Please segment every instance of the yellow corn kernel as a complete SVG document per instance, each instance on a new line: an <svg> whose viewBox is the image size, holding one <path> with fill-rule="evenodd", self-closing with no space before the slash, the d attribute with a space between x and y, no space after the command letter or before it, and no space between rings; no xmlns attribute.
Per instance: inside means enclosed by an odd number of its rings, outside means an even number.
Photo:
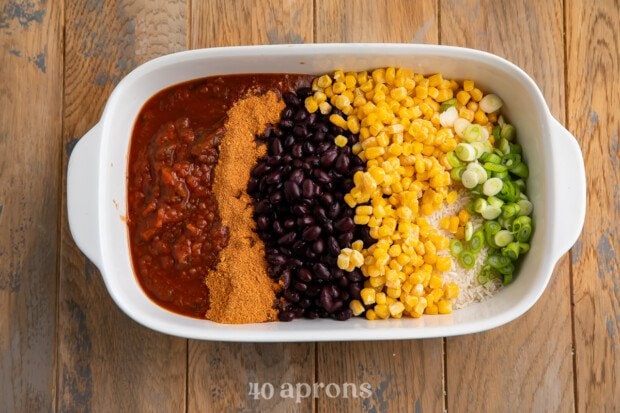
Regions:
<svg viewBox="0 0 620 413"><path fill-rule="evenodd" d="M370 309L366 311L365 315L367 320L375 320L377 319L377 315L375 311L372 309Z"/></svg>
<svg viewBox="0 0 620 413"><path fill-rule="evenodd" d="M464 80L463 85L463 90L469 92L473 90L474 88L474 81L472 80Z"/></svg>
<svg viewBox="0 0 620 413"><path fill-rule="evenodd" d="M375 302L378 304L386 304L387 297L385 293L381 292L377 292L375 296Z"/></svg>
<svg viewBox="0 0 620 413"><path fill-rule="evenodd" d="M480 89L476 88L474 88L470 91L469 91L471 96L474 101L478 102L482 99L483 95Z"/></svg>
<svg viewBox="0 0 620 413"><path fill-rule="evenodd" d="M390 314L394 317L400 315L405 309L405 307L403 303L399 301L398 301L389 305L389 310Z"/></svg>
<svg viewBox="0 0 620 413"><path fill-rule="evenodd" d="M437 270L443 272L448 271L450 270L452 265L452 261L450 257L448 256L439 256L441 257L437 257L437 262L436 260L435 266Z"/></svg>
<svg viewBox="0 0 620 413"><path fill-rule="evenodd" d="M397 299L400 297L401 293L401 288L399 287L388 287L386 291L387 296L392 298Z"/></svg>
<svg viewBox="0 0 620 413"><path fill-rule="evenodd" d="M457 297L459 293L459 289L456 283L450 282L451 283L447 283L444 287L444 297L447 299L453 299Z"/></svg>
<svg viewBox="0 0 620 413"><path fill-rule="evenodd" d="M461 90L456 95L457 102L464 106L464 105L468 105L467 104L471 98L471 96L467 91Z"/></svg>
<svg viewBox="0 0 620 413"><path fill-rule="evenodd" d="M340 115L332 114L329 118L330 122L339 127L346 130L348 129L346 121Z"/></svg>
<svg viewBox="0 0 620 413"><path fill-rule="evenodd" d="M464 238L464 226L459 226L454 234L455 234L455 238L460 239L458 240L463 240Z"/></svg>
<svg viewBox="0 0 620 413"><path fill-rule="evenodd" d="M349 305L349 307L353 313L354 316L357 316L361 314L365 311L365 309L361 302L358 300L352 300Z"/></svg>
<svg viewBox="0 0 620 413"><path fill-rule="evenodd" d="M445 217L441 219L440 218L439 224L440 228L444 230L448 230L450 225L450 219L449 217Z"/></svg>
<svg viewBox="0 0 620 413"><path fill-rule="evenodd" d="M318 103L314 97L307 97L304 102L304 105L306 109L309 113L313 113L317 111L319 107Z"/></svg>
<svg viewBox="0 0 620 413"><path fill-rule="evenodd" d="M361 240L357 240L352 243L351 248L356 251L360 251L361 252L363 248L363 241Z"/></svg>
<svg viewBox="0 0 620 413"><path fill-rule="evenodd" d="M452 313L452 304L450 301L446 300L440 300L437 304L439 314L448 314Z"/></svg>
<svg viewBox="0 0 620 413"><path fill-rule="evenodd" d="M350 254L346 254L343 249L339 255L337 259L337 264L339 268L345 270L349 267L350 263Z"/></svg>
<svg viewBox="0 0 620 413"><path fill-rule="evenodd" d="M362 300L365 305L371 305L375 303L376 301L376 290L373 288L363 288L360 292L360 296Z"/></svg>
<svg viewBox="0 0 620 413"><path fill-rule="evenodd" d="M346 146L348 142L347 138L342 135L339 135L335 137L334 141L337 147L342 147Z"/></svg>
<svg viewBox="0 0 620 413"><path fill-rule="evenodd" d="M367 148L364 152L367 159L374 159L378 157L383 155L385 153L385 149L382 147L369 147L371 148Z"/></svg>
<svg viewBox="0 0 620 413"><path fill-rule="evenodd" d="M459 112L459 116L469 121L469 122L473 122L474 118L474 112L464 107L462 107Z"/></svg>
<svg viewBox="0 0 620 413"><path fill-rule="evenodd" d="M389 308L387 304L378 304L374 306L374 311L379 318L385 319L389 318L390 314Z"/></svg>
<svg viewBox="0 0 620 413"><path fill-rule="evenodd" d="M464 210L459 211L458 215L459 221L461 225L464 225L469 221L470 215L467 210L463 209Z"/></svg>
<svg viewBox="0 0 620 413"><path fill-rule="evenodd" d="M450 217L450 221L448 231L454 234L455 234L458 228L459 224L459 218L457 217Z"/></svg>

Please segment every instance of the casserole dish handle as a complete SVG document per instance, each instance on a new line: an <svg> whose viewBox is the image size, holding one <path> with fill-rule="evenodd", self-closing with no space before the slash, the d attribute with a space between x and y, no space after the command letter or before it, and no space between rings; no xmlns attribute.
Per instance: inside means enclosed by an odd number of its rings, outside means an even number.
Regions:
<svg viewBox="0 0 620 413"><path fill-rule="evenodd" d="M67 177L67 203L69 227L74 240L80 249L96 266L100 268L101 258L99 235L98 200L99 178L99 158L101 138L101 124L98 123L80 139L74 148L69 159Z"/></svg>
<svg viewBox="0 0 620 413"><path fill-rule="evenodd" d="M581 149L575 137L561 124L557 120L553 119L552 131L554 165L555 169L554 173L557 178L555 188L555 199L558 204L558 213L555 218L556 239L560 241L555 247L557 260L570 249L578 239L584 225L586 206L586 181L584 161Z"/></svg>

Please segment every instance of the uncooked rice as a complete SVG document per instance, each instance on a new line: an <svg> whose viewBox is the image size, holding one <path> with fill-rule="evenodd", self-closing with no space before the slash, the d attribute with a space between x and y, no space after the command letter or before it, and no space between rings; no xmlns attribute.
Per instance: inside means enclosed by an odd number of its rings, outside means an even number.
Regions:
<svg viewBox="0 0 620 413"><path fill-rule="evenodd" d="M443 273L443 278L445 282L453 282L457 284L459 288L459 295L453 303L455 309L463 308L472 303L481 302L495 294L498 290L502 288L502 282L498 279L491 280L484 285L480 285L476 279L486 259L489 248L485 245L477 256L474 267L470 269L466 269L459 265L457 258L453 260L453 266L451 270ZM442 218L447 217L456 216L460 210L465 209L471 198L467 189L463 188L458 188L458 199L452 204L446 205L429 217L429 223L436 228L443 232L444 235L450 239L454 238L454 235L444 230L440 229L439 222ZM481 226L484 221L481 217L472 215L470 219L475 230ZM449 255L449 251L442 251L437 255Z"/></svg>

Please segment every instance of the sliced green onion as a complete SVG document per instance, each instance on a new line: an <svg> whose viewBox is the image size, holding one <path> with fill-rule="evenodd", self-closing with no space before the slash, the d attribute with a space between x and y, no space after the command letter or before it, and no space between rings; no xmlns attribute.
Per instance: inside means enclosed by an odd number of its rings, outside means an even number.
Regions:
<svg viewBox="0 0 620 413"><path fill-rule="evenodd" d="M486 143L488 142L472 142L471 144L474 148L476 151L476 158L479 159L484 155L491 152L492 149L487 146Z"/></svg>
<svg viewBox="0 0 620 413"><path fill-rule="evenodd" d="M511 150L510 144L509 144L508 140L504 139L501 139L499 143L498 148L505 154L509 154Z"/></svg>
<svg viewBox="0 0 620 413"><path fill-rule="evenodd" d="M514 236L513 235L510 231L506 230L502 230L495 234L494 238L495 244L499 247L504 247L514 240Z"/></svg>
<svg viewBox="0 0 620 413"><path fill-rule="evenodd" d="M504 274L503 279L503 284L506 285L507 285L511 283L513 279L513 275L511 274Z"/></svg>
<svg viewBox="0 0 620 413"><path fill-rule="evenodd" d="M487 201L489 205L495 206L501 208L504 204L504 202L500 199L494 196L488 196Z"/></svg>
<svg viewBox="0 0 620 413"><path fill-rule="evenodd" d="M502 255L496 254L491 254L493 255L489 255L487 260L489 265L494 268L498 269L499 268L507 265L510 264L510 259Z"/></svg>
<svg viewBox="0 0 620 413"><path fill-rule="evenodd" d="M454 121L453 127L455 132L459 137L463 137L464 130L470 125L470 123L467 119L461 118L459 118Z"/></svg>
<svg viewBox="0 0 620 413"><path fill-rule="evenodd" d="M532 229L531 225L524 225L520 227L518 231L515 231L516 237L519 242L527 242L530 240L532 233Z"/></svg>
<svg viewBox="0 0 620 413"><path fill-rule="evenodd" d="M474 201L474 205L473 207L474 211L478 213L482 213L482 211L486 209L488 205L486 200L482 198L479 198Z"/></svg>
<svg viewBox="0 0 620 413"><path fill-rule="evenodd" d="M476 253L480 251L484 245L484 235L483 231L479 229L479 230L475 231L469 241L469 247L472 252Z"/></svg>
<svg viewBox="0 0 620 413"><path fill-rule="evenodd" d="M491 172L504 172L508 170L509 169L505 166L500 164L488 162L487 161L484 165L485 169Z"/></svg>
<svg viewBox="0 0 620 413"><path fill-rule="evenodd" d="M512 224L512 229L514 232L518 232L523 226L530 226L531 228L532 223L532 219L528 216L521 216L517 218L516 218Z"/></svg>
<svg viewBox="0 0 620 413"><path fill-rule="evenodd" d="M473 253L469 251L465 250L463 250L459 255L459 262L461 266L467 269L470 269L474 267L475 263L475 257Z"/></svg>
<svg viewBox="0 0 620 413"><path fill-rule="evenodd" d="M460 241L456 239L452 239L450 242L449 247L450 252L454 257L458 257L463 250L464 249L463 245Z"/></svg>
<svg viewBox="0 0 620 413"><path fill-rule="evenodd" d="M476 159L476 152L473 146L467 143L459 143L455 149L455 153L458 158L463 161L470 162Z"/></svg>
<svg viewBox="0 0 620 413"><path fill-rule="evenodd" d="M516 135L516 130L514 126L509 124L504 124L501 129L500 136L504 139L511 142L515 139Z"/></svg>
<svg viewBox="0 0 620 413"><path fill-rule="evenodd" d="M485 161L486 162L487 162L495 164L499 164L502 162L502 158L496 154L491 152Z"/></svg>
<svg viewBox="0 0 620 413"><path fill-rule="evenodd" d="M481 273L477 275L477 282L481 285L485 285L488 281L489 283L489 277L481 272Z"/></svg>
<svg viewBox="0 0 620 413"><path fill-rule="evenodd" d="M456 167L451 170L450 173L451 178L456 181L461 181L461 179L462 175L465 170L465 167L463 166L459 166L461 167Z"/></svg>
<svg viewBox="0 0 620 413"><path fill-rule="evenodd" d="M485 128L480 125L476 124L471 124L467 126L463 132L463 140L470 143L473 142L482 142L488 140L488 132Z"/></svg>
<svg viewBox="0 0 620 413"><path fill-rule="evenodd" d="M508 171L503 171L505 172L493 172L492 176L504 180L508 179L509 175Z"/></svg>
<svg viewBox="0 0 620 413"><path fill-rule="evenodd" d="M522 162L520 162L509 169L511 173L521 178L522 178L526 179L529 175L529 170L526 164Z"/></svg>
<svg viewBox="0 0 620 413"><path fill-rule="evenodd" d="M498 272L503 275L512 275L515 269L514 264L510 263L507 264L507 265L497 268Z"/></svg>
<svg viewBox="0 0 620 413"><path fill-rule="evenodd" d="M459 116L457 109L453 106L451 106L446 109L440 113L439 117L439 121L442 126L445 127L453 127L454 123ZM443 103L442 106L443 108Z"/></svg>
<svg viewBox="0 0 620 413"><path fill-rule="evenodd" d="M480 100L479 104L479 108L486 113L490 113L495 112L500 109L503 105L503 101L497 95L493 94L487 94Z"/></svg>
<svg viewBox="0 0 620 413"><path fill-rule="evenodd" d="M505 218L509 218L513 217L519 213L520 212L520 208L518 204L516 203L510 203L502 206L502 217Z"/></svg>
<svg viewBox="0 0 620 413"><path fill-rule="evenodd" d="M526 200L528 199L526 195L523 193L526 189L526 184L524 180L522 179L518 179L514 181L514 184L520 189L521 193L521 198Z"/></svg>
<svg viewBox="0 0 620 413"><path fill-rule="evenodd" d="M483 187L483 193L487 196L493 196L500 192L503 186L503 184L502 180L496 177L492 177L485 181Z"/></svg>
<svg viewBox="0 0 620 413"><path fill-rule="evenodd" d="M520 216L529 216L532 212L533 208L533 204L528 200L524 199L517 201L517 205L519 206L520 210L518 214Z"/></svg>
<svg viewBox="0 0 620 413"><path fill-rule="evenodd" d="M489 233L485 231L485 240L487 245L492 249L499 248L495 243L494 238L494 234Z"/></svg>
<svg viewBox="0 0 620 413"><path fill-rule="evenodd" d="M496 221L488 221L484 223L484 232L487 234L494 235L501 230L501 225Z"/></svg>
<svg viewBox="0 0 620 413"><path fill-rule="evenodd" d="M504 154L500 149L496 148L494 148L494 153L501 157L505 156L504 155Z"/></svg>
<svg viewBox="0 0 620 413"><path fill-rule="evenodd" d="M461 178L462 183L465 188L471 189L475 187L479 183L478 179L478 175L474 170L468 169L463 172Z"/></svg>
<svg viewBox="0 0 620 413"><path fill-rule="evenodd" d="M503 115L500 115L498 118L498 124L500 128L504 128L503 127L506 123L504 117L503 119Z"/></svg>
<svg viewBox="0 0 620 413"><path fill-rule="evenodd" d="M530 245L527 243L519 242L518 244L520 249L520 253L522 254L527 253L530 249Z"/></svg>
<svg viewBox="0 0 620 413"><path fill-rule="evenodd" d="M508 153L502 157L502 164L507 165L505 166L510 167L521 162L521 155L514 153Z"/></svg>
<svg viewBox="0 0 620 413"><path fill-rule="evenodd" d="M490 205L489 205L480 213L484 219L489 220L493 220L499 217L501 213L501 208L496 206Z"/></svg>
<svg viewBox="0 0 620 413"><path fill-rule="evenodd" d="M504 218L500 216L498 219L498 221L503 228L507 230L512 232L512 224L515 218Z"/></svg>
<svg viewBox="0 0 620 413"><path fill-rule="evenodd" d="M471 215L475 214L476 212L474 208L475 208L475 201L470 201L466 206L466 208L467 212Z"/></svg>
<svg viewBox="0 0 620 413"><path fill-rule="evenodd" d="M500 135L501 127L498 125L496 125L492 130L492 134L496 142L500 140Z"/></svg>
<svg viewBox="0 0 620 413"><path fill-rule="evenodd" d="M511 152L511 153L522 154L522 146L518 144L510 144Z"/></svg>
<svg viewBox="0 0 620 413"><path fill-rule="evenodd" d="M519 243L517 242L510 242L506 247L502 248L502 255L503 255L514 261L518 259L521 249L520 251Z"/></svg>
<svg viewBox="0 0 620 413"><path fill-rule="evenodd" d="M457 102L457 100L456 98L452 98L443 102L440 106L440 112L443 112L447 110L451 107L452 107L456 106Z"/></svg>
<svg viewBox="0 0 620 413"><path fill-rule="evenodd" d="M488 179L488 175L485 169L480 164L476 162L472 162L467 165L467 170L471 170L475 172L478 178L478 184L482 184L483 183Z"/></svg>
<svg viewBox="0 0 620 413"><path fill-rule="evenodd" d="M464 237L465 237L465 241L470 241L471 238L473 234L473 225L471 222L467 222L465 226Z"/></svg>
<svg viewBox="0 0 620 413"><path fill-rule="evenodd" d="M446 158L451 166L455 168L463 165L461 161L459 160L454 151L451 151L446 154Z"/></svg>
<svg viewBox="0 0 620 413"><path fill-rule="evenodd" d="M503 187L498 195L497 193L497 197L507 202L514 202L518 201L520 192L519 188L511 181L504 181Z"/></svg>

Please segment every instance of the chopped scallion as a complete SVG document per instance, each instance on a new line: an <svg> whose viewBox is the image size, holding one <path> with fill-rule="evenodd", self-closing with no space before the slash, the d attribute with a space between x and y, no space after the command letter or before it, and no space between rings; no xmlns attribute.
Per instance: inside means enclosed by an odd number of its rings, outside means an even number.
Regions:
<svg viewBox="0 0 620 413"><path fill-rule="evenodd" d="M483 142L487 140L489 135L486 129L480 125L476 124L471 124L467 126L463 132L463 139L467 142L471 143L472 142Z"/></svg>
<svg viewBox="0 0 620 413"><path fill-rule="evenodd" d="M483 231L479 229L479 230L475 231L469 241L469 247L472 252L476 253L480 251L484 245L484 235Z"/></svg>
<svg viewBox="0 0 620 413"><path fill-rule="evenodd" d="M504 124L501 128L500 136L504 139L511 142L515 139L516 135L516 131L515 127L509 124Z"/></svg>
<svg viewBox="0 0 620 413"><path fill-rule="evenodd" d="M466 162L470 162L476 159L476 152L473 146L467 143L459 143L455 149L455 153L457 157L461 160Z"/></svg>
<svg viewBox="0 0 620 413"><path fill-rule="evenodd" d="M520 208L520 210L518 214L520 216L529 216L532 212L533 208L533 204L528 200L522 199L517 202L517 204Z"/></svg>
<svg viewBox="0 0 620 413"><path fill-rule="evenodd" d="M470 169L463 171L461 178L462 183L465 188L471 189L477 186L479 182L478 174L474 171Z"/></svg>
<svg viewBox="0 0 620 413"><path fill-rule="evenodd" d="M495 234L494 238L495 244L499 247L504 247L513 241L514 237L512 233L510 231L506 230L502 230Z"/></svg>
<svg viewBox="0 0 620 413"><path fill-rule="evenodd" d="M450 242L449 246L450 252L454 257L458 257L463 250L464 249L462 243L458 240L453 238Z"/></svg>
<svg viewBox="0 0 620 413"><path fill-rule="evenodd" d="M526 164L522 162L520 162L509 169L510 172L518 177L526 179L529 175L529 170Z"/></svg>
<svg viewBox="0 0 620 413"><path fill-rule="evenodd" d="M503 186L503 184L502 180L496 177L492 177L485 181L483 187L483 193L487 196L493 196L500 192Z"/></svg>
<svg viewBox="0 0 620 413"><path fill-rule="evenodd" d="M466 223L464 233L465 241L470 241L472 237L473 233L473 225L470 220L469 222Z"/></svg>
<svg viewBox="0 0 620 413"><path fill-rule="evenodd" d="M470 269L474 267L475 263L475 257L472 252L465 250L463 250L459 255L459 262L461 266L467 269Z"/></svg>
<svg viewBox="0 0 620 413"><path fill-rule="evenodd" d="M490 205L488 205L481 213L482 217L487 220L493 220L499 217L501 213L501 208L496 206Z"/></svg>

